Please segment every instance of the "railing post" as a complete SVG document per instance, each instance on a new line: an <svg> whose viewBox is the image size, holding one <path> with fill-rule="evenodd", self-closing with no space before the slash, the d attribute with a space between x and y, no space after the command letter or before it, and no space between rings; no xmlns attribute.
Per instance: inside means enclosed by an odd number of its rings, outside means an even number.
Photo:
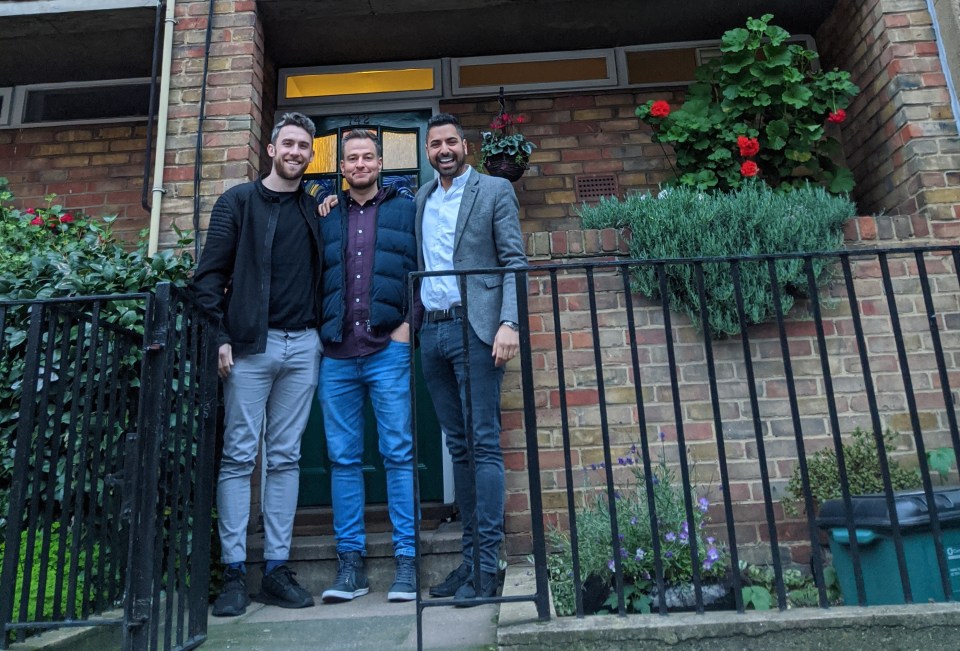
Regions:
<svg viewBox="0 0 960 651"><path fill-rule="evenodd" d="M158 468L161 445L164 438L166 411L164 386L171 290L169 282L156 286L155 294L147 299L146 324L144 339L144 356L141 377L138 432L140 441L137 467L139 475L135 483L138 493L133 500L134 508L131 518L128 558L128 570L124 604L122 648L126 651L137 651L148 648L152 627L149 621L152 606L155 541L157 526L155 509L158 496Z"/></svg>

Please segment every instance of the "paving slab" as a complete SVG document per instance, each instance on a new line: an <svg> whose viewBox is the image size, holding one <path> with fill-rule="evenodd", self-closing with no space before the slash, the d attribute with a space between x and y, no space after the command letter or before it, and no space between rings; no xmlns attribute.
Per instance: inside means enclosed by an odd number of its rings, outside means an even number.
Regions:
<svg viewBox="0 0 960 651"><path fill-rule="evenodd" d="M322 604L317 595L315 607L300 609L285 609L253 602L243 616L232 618L209 618L208 640L200 647L205 651L302 651L324 649L362 651L417 649L416 607L414 602L392 603L387 601L385 592L372 592L351 602L336 604ZM423 648L465 651L485 651L496 648L497 604L489 604L471 608L426 608L423 612Z"/></svg>

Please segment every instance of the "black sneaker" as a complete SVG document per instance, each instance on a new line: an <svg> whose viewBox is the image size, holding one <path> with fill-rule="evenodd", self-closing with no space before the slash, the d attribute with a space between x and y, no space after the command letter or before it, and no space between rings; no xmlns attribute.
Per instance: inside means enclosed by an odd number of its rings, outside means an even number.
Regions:
<svg viewBox="0 0 960 651"><path fill-rule="evenodd" d="M455 600L469 600L479 598L488 598L496 596L499 585L498 577L496 573L488 573L480 571L480 591L475 590L475 585L474 577L471 575L467 580L456 592L454 596Z"/></svg>
<svg viewBox="0 0 960 651"><path fill-rule="evenodd" d="M245 576L242 569L227 567L224 573L224 587L214 603L212 613L215 617L232 617L242 615L250 603L250 599L246 587Z"/></svg>
<svg viewBox="0 0 960 651"><path fill-rule="evenodd" d="M429 591L430 597L440 598L453 597L457 591L469 578L472 571L470 566L465 561L454 570L448 574L444 581L439 584L430 587Z"/></svg>
<svg viewBox="0 0 960 651"><path fill-rule="evenodd" d="M260 594L256 598L263 603L291 609L311 607L315 604L312 597L294 578L295 573L286 565L280 565L262 578Z"/></svg>
<svg viewBox="0 0 960 651"><path fill-rule="evenodd" d="M395 602L402 602L416 600L416 558L407 556L398 556L396 559L396 571L395 580L388 593L388 601Z"/></svg>
<svg viewBox="0 0 960 651"><path fill-rule="evenodd" d="M322 593L322 602L327 603L334 603L350 601L357 597L365 595L369 592L369 584L365 572L363 558L358 551L338 553L339 569L334 585Z"/></svg>

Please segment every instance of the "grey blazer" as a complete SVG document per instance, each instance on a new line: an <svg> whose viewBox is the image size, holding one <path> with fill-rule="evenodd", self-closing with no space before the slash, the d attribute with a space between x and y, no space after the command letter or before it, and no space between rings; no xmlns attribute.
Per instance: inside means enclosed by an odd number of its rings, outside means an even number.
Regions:
<svg viewBox="0 0 960 651"><path fill-rule="evenodd" d="M463 194L455 229L453 260L455 270L503 267L524 268L527 264L518 216L519 204L512 185L504 179L480 174L471 167ZM488 345L492 345L501 320L518 321L517 311L516 280L513 273L472 275L467 276L467 299L468 319L478 337ZM419 270L424 270L422 228L424 208L428 197L438 188L438 178L420 187L416 197L416 232Z"/></svg>

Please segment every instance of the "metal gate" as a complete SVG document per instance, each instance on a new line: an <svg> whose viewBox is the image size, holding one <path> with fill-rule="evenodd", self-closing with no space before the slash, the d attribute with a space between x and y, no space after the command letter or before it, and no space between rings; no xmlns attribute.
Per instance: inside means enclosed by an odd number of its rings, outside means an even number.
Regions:
<svg viewBox="0 0 960 651"><path fill-rule="evenodd" d="M206 636L217 389L216 331L183 290L161 283L153 293L0 303L0 510L3 550L0 577L0 647L46 629L76 626L114 627L111 639L125 649L191 649L202 643Z"/></svg>

